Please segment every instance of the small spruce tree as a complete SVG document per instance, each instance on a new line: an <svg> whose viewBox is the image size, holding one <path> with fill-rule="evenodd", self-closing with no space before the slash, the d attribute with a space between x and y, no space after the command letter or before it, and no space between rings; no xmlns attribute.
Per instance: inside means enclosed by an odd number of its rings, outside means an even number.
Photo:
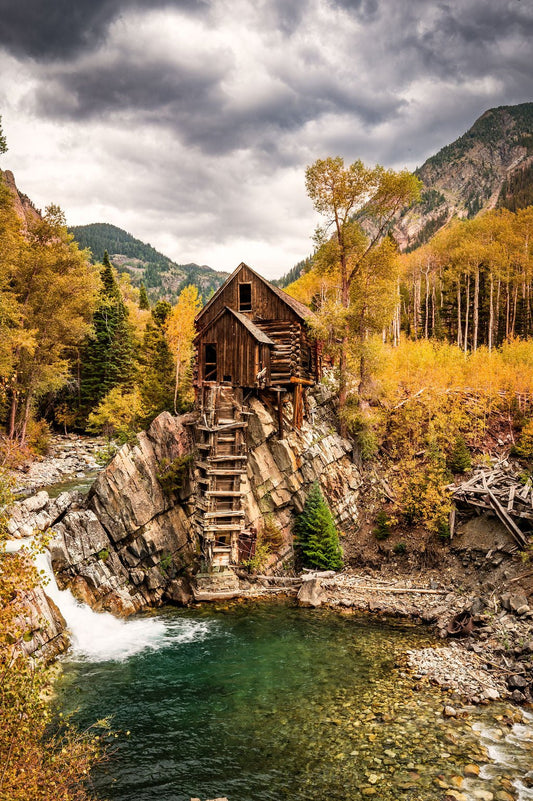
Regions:
<svg viewBox="0 0 533 801"><path fill-rule="evenodd" d="M318 482L314 482L305 503L303 511L297 518L295 528L295 538L300 550L302 562L307 567L330 570L340 570L342 566L342 550L339 543L338 534L334 521L328 506L321 492Z"/></svg>
<svg viewBox="0 0 533 801"><path fill-rule="evenodd" d="M140 286L139 301L139 308L142 310L150 310L150 304L145 285L142 282Z"/></svg>
<svg viewBox="0 0 533 801"><path fill-rule="evenodd" d="M128 318L128 310L122 298L107 251L105 250L102 269L100 275L102 284L99 295L99 301L93 317L93 330L83 344L81 352L81 370L80 393L82 411L86 414L93 408L116 386L132 387L135 370L133 331Z"/></svg>
<svg viewBox="0 0 533 801"><path fill-rule="evenodd" d="M471 469L472 464L471 455L465 440L462 436L458 436L455 441L447 460L447 467L454 473L463 473Z"/></svg>

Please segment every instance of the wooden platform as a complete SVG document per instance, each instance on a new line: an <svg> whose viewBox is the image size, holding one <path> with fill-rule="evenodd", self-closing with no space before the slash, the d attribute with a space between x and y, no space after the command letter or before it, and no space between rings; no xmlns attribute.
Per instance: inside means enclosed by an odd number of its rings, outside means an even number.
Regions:
<svg viewBox="0 0 533 801"><path fill-rule="evenodd" d="M195 472L198 490L194 521L195 529L201 543L204 560L208 568L228 567L239 562L239 539L244 530L245 513L242 506L243 493L241 483L246 473L247 450L246 443L247 415L243 405L243 389L223 385L203 386L199 406L198 422L194 429L198 454L195 464ZM202 597L201 600L215 600L224 597L235 597L216 593L214 597Z"/></svg>
<svg viewBox="0 0 533 801"><path fill-rule="evenodd" d="M533 532L533 483L530 478L524 483L515 473L498 464L494 469L478 471L473 477L458 486L450 485L449 489L453 492L452 499L455 503L464 504L470 507L493 513L500 521L516 542L520 548L526 547ZM454 516L452 516L450 529L453 536Z"/></svg>

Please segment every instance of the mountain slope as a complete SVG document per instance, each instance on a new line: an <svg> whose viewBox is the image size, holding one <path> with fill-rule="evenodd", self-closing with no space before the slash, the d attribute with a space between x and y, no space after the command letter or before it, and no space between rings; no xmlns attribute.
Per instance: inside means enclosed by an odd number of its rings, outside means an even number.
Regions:
<svg viewBox="0 0 533 801"><path fill-rule="evenodd" d="M394 234L403 249L411 249L426 241L453 216L472 217L481 211L503 205L515 209L523 205L531 193L533 154L533 102L519 105L498 107L485 112L466 133L431 157L415 172L425 185L421 202L402 214ZM500 202L503 187L505 196Z"/></svg>
<svg viewBox="0 0 533 801"><path fill-rule="evenodd" d="M229 273L215 271L207 266L201 266L193 263L185 264L177 264L156 250L152 246L137 239L125 231L113 225L102 223L97 223L81 226L74 226L69 229L81 247L91 249L93 261L101 261L105 250L109 253L111 262L119 271L129 273L133 284L137 286L144 282L151 300L164 299L174 303L182 289L189 284L195 284L199 289L204 301L222 284Z"/></svg>

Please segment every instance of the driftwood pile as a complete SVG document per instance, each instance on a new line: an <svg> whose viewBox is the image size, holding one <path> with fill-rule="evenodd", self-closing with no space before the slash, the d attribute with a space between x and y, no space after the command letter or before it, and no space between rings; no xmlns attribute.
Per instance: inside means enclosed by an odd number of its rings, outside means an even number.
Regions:
<svg viewBox="0 0 533 801"><path fill-rule="evenodd" d="M455 503L460 503L494 513L514 539L520 548L524 548L528 543L528 539L533 531L533 483L530 478L524 483L509 467L499 464L492 469L479 471L471 478L457 487L453 485L449 488L453 490L452 499ZM453 535L454 513L452 512L450 523L451 534Z"/></svg>

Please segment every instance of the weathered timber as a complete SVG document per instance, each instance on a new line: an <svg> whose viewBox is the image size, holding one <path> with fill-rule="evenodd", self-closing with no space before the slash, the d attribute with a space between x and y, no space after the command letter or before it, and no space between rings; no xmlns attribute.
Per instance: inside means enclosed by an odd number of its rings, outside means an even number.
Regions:
<svg viewBox="0 0 533 801"><path fill-rule="evenodd" d="M488 495L491 505L499 519L520 546L523 547L527 544L527 540L522 532L503 508L493 493L488 489Z"/></svg>
<svg viewBox="0 0 533 801"><path fill-rule="evenodd" d="M456 487L452 484L449 489L453 491L452 498L455 503L462 503L471 507L495 514L502 524L521 548L525 547L532 530L533 514L531 482L530 480L524 485L509 467L499 464L491 471L479 471L467 481ZM519 526L516 521L523 521L524 529Z"/></svg>

